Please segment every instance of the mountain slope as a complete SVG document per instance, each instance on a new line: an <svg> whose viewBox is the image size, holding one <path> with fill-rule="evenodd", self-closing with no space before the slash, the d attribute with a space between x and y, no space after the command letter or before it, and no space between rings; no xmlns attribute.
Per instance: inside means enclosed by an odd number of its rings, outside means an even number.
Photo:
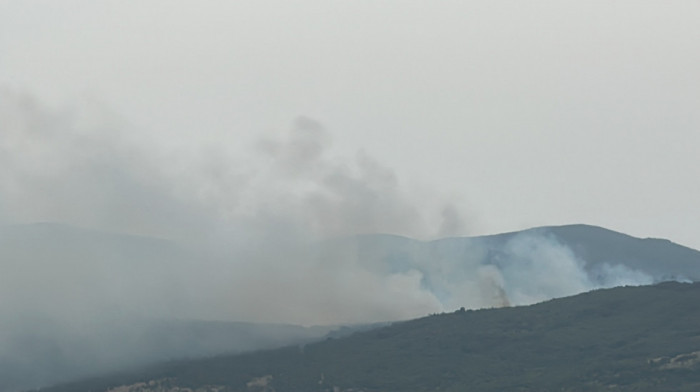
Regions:
<svg viewBox="0 0 700 392"><path fill-rule="evenodd" d="M686 281L700 281L700 252L665 240L657 239L640 239L599 227L586 225L568 225L535 228L516 232L485 236L447 238L424 242L398 236L382 235L366 235L344 240L350 243L345 245L356 250L363 265L379 274L404 274L415 270L421 274L423 286L437 297L446 308L497 306L503 304L528 304L599 288L627 285L650 284L669 280Z"/></svg>
<svg viewBox="0 0 700 392"><path fill-rule="evenodd" d="M49 388L45 392L84 391L102 391L123 384L121 391L173 391L175 387L187 387L204 391L297 391L301 390L382 391L599 391L693 391L700 388L700 292L700 285L669 282L653 286L629 287L601 290L530 306L472 311L460 311L404 322L339 339L330 339L323 342L243 355L173 363L145 370L138 374L124 375Z"/></svg>

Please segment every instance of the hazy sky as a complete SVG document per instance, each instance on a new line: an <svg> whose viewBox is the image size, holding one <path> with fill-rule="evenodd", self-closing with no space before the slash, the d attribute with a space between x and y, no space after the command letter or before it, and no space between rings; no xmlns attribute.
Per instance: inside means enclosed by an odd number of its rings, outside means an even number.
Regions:
<svg viewBox="0 0 700 392"><path fill-rule="evenodd" d="M41 317L78 332L107 356L103 336L120 336L109 322L95 330L95 321L119 318L124 326L141 316L325 324L405 319L453 309L530 303L605 286L650 283L657 278L617 264L604 265L594 281L572 250L548 237L516 237L501 250L510 263L485 262L488 250L477 243L444 260L430 253L409 255L417 260L401 270L366 256L354 243L333 238L360 233L392 233L421 239L512 231L536 226L581 223L598 225L640 237L663 237L700 250L700 1L439 1L358 1L0 0L0 245L0 323L10 321L14 329L0 328L0 360L23 361L27 369L41 369L42 355L31 358L13 333L31 331ZM171 241L103 234L99 230L160 237ZM379 255L397 239L383 236L374 250ZM48 222L68 225L6 226L10 223ZM120 351L129 363L140 354Z"/></svg>
<svg viewBox="0 0 700 392"><path fill-rule="evenodd" d="M403 234L422 236L502 232L535 226L581 222L600 225L641 237L663 237L700 249L700 2L691 1L240 1L0 1L0 92L3 127L0 174L4 181L0 217L10 221L61 220L85 225L130 226L111 222L120 219L139 224L126 205L93 202L69 209L57 202L36 213L37 191L71 200L73 191L87 194L129 189L131 200L147 200L151 192L165 192L203 200L240 199L234 175L210 189L227 166L244 173L252 149L293 171L322 151L325 171L357 170L344 178L374 182L373 193L359 186L348 190L373 200L385 191L410 195L411 203L396 206L390 198L372 205L396 210L386 214L392 219L433 209L451 218L439 220L405 218L392 227L358 220L355 229L401 231L401 223L435 225L422 231L408 226ZM81 177L68 165L55 177L57 162L71 162L86 149L96 155L110 154L124 146L141 151L130 160L126 153ZM131 172L160 173L154 181L120 177L122 164ZM156 203L159 216L168 216L182 204ZM26 136L24 131L57 125L50 141L44 132ZM327 214L361 204L334 200ZM342 193L349 181L335 181L321 190ZM105 211L100 218L75 218L87 208ZM187 179L182 190L163 179ZM277 172L263 189L288 177ZM41 118L44 125L27 125L27 118ZM326 215L319 224L335 227ZM161 225L192 224L190 219Z"/></svg>

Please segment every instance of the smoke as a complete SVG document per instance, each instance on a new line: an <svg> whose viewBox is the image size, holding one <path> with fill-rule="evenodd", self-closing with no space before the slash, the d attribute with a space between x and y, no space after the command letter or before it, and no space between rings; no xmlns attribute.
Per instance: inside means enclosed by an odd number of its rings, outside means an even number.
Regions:
<svg viewBox="0 0 700 392"><path fill-rule="evenodd" d="M81 226L167 237L171 234L169 227L195 227L202 215L201 207L185 203L183 198L174 197L178 190L157 164L158 157L151 151L140 149L128 132L122 131L121 124L110 119L96 108L51 111L44 107L34 97L0 90L0 160L0 187L3 219L7 222L19 223L43 221L61 222Z"/></svg>
<svg viewBox="0 0 700 392"><path fill-rule="evenodd" d="M52 313L117 308L125 312L192 317L294 322L303 324L371 321L412 317L440 309L439 303L430 292L420 291L420 275L415 271L381 277L361 269L353 249L315 251L312 245L326 239L365 233L393 233L422 238L458 233L466 227L455 204L437 196L427 202L415 198L394 172L362 150L350 161L328 155L333 138L319 123L303 117L296 120L289 131L277 138L263 138L243 156L235 156L223 146L204 146L187 150L167 148L151 141L139 130L100 107L49 109L31 96L2 89L0 101L0 220L6 224L54 222L87 229L83 234L91 242L91 231L120 233L164 239L160 246L173 250L165 255L141 256L121 247L135 247L136 237L101 251L96 244L54 239L67 229L55 226L38 238L24 238L27 249L36 241L52 251L20 258L5 248L3 292L14 299L3 304L4 309L35 309ZM31 289L20 287L29 281L37 284Z"/></svg>
<svg viewBox="0 0 700 392"><path fill-rule="evenodd" d="M528 233L518 235L509 240L504 249L503 259L498 261L504 282L502 286L513 304L522 305L531 304L554 298L558 298L596 289L618 286L651 284L655 280L649 275L641 271L633 270L621 264L604 264L599 268L594 268L599 274L588 272L584 261L577 257L570 248L562 244L553 237L545 234L535 235Z"/></svg>
<svg viewBox="0 0 700 392"><path fill-rule="evenodd" d="M394 171L384 166L371 156L363 151L358 152L353 162L335 161L326 155L331 138L319 123L307 118L298 118L285 140L262 140L257 148L268 159L267 166L258 172L256 187L250 197L256 201L252 208L257 216L270 215L291 223L297 228L301 225L304 231L309 232L320 238L351 235L361 233L391 233L419 237L429 237L445 233L445 221L460 219L458 210L450 203L443 203L443 210L430 217L421 210L430 210L430 206L420 205L401 184ZM454 235L463 227L454 222L448 222Z"/></svg>
<svg viewBox="0 0 700 392"><path fill-rule="evenodd" d="M333 137L320 123L302 116L281 136L262 138L242 156L223 146L200 146L189 149L165 147L101 107L49 109L31 96L0 89L0 323L8 326L0 336L1 362L15 367L20 359L31 367L35 358L14 331L36 331L55 352L74 353L64 359L76 369L98 369L87 364L111 366L157 355L120 350L108 336L125 336L126 326L143 319L237 320L327 325L405 319L464 307L477 308L527 304L602 287L653 282L652 276L616 263L602 264L591 271L566 247L547 235L518 235L499 245L483 239L423 242L397 235L426 239L464 234L470 227L456 201L429 190L409 188L394 171L363 150L349 160L331 155ZM75 336L93 345L77 351ZM47 378L34 380L37 386L55 379Z"/></svg>
<svg viewBox="0 0 700 392"><path fill-rule="evenodd" d="M397 255L403 243L398 237L373 244L352 240L358 234L386 233L421 238L461 234L468 225L455 202L436 195L417 198L396 173L362 150L351 161L330 155L333 138L319 122L301 116L279 137L261 138L243 157L222 146L169 150L101 107L49 110L31 96L2 89L0 103L0 215L5 223L57 222L83 228L79 230L61 226L35 226L22 236L11 230L4 232L3 283L3 312L32 309L59 317L113 312L170 317L327 324L377 321L407 318L466 306L471 308L531 303L601 287L652 282L652 277L621 265L607 264L590 271L567 247L544 235L516 236L494 250L485 243L473 242L465 248L424 250L425 246L409 245ZM103 232L132 234L115 237Z"/></svg>
<svg viewBox="0 0 700 392"><path fill-rule="evenodd" d="M30 96L3 90L0 106L2 133L0 137L2 212L5 221L14 222L54 221L88 227L181 240L206 230L208 234L231 227L287 224L319 237L378 232L393 233L418 237L464 234L465 225L455 204L447 200L434 200L420 204L401 183L394 172L365 152L359 151L353 161L335 160L327 154L333 138L319 123L303 117L296 120L287 134L278 139L262 139L244 156L234 156L223 146L204 146L187 150L167 149L100 108L50 110Z"/></svg>
<svg viewBox="0 0 700 392"><path fill-rule="evenodd" d="M606 287L649 284L666 279L645 271L634 269L618 261L591 265L579 257L567 246L559 242L557 238L543 231L528 231L510 235L504 235L499 238L479 237L420 242L390 237L376 238L372 237L360 241L359 246L362 250L358 257L361 266L380 276L413 273L421 275L421 285L415 289L434 296L441 311L457 309L461 307L472 308L497 307L516 305L526 305Z"/></svg>

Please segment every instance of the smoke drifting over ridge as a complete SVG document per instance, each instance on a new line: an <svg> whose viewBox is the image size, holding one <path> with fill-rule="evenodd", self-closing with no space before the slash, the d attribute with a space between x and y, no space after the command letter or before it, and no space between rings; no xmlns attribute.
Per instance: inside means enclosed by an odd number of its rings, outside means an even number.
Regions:
<svg viewBox="0 0 700 392"><path fill-rule="evenodd" d="M388 233L420 238L464 234L465 221L455 203L435 195L416 197L393 171L362 151L350 162L335 159L328 153L332 137L319 123L307 118L297 119L285 137L261 139L248 157L235 156L224 146L187 150L167 150L120 122L92 112L49 110L29 96L2 90L0 104L0 216L4 223L59 222L85 228L162 238L163 252L133 258L135 238L118 243L108 256L92 245L43 237L41 247L53 250L47 254L5 253L3 278L8 282L33 282L32 286L16 284L3 287L4 309L43 312L59 318L63 315L100 314L106 309L118 309L118 313L172 317L322 324L378 321L409 318L466 306L472 308L530 303L612 284L649 283L652 279L641 272L610 268L611 280L592 281L572 252L549 237L515 238L507 244L503 264L484 264L486 249L477 244L458 260L427 255L393 265L366 253L355 241L341 239L358 234Z"/></svg>

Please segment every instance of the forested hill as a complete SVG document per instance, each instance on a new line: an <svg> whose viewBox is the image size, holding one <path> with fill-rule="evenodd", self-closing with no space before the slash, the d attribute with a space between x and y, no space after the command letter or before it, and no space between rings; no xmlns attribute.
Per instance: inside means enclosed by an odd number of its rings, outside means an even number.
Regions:
<svg viewBox="0 0 700 392"><path fill-rule="evenodd" d="M700 285L670 282L653 286L627 287L600 290L529 306L448 313L408 321L342 338L306 345L235 356L224 356L201 360L170 363L131 374L124 374L44 389L48 392L104 391L122 385L121 391L175 391L175 387L203 391L439 391L700 391Z"/></svg>

